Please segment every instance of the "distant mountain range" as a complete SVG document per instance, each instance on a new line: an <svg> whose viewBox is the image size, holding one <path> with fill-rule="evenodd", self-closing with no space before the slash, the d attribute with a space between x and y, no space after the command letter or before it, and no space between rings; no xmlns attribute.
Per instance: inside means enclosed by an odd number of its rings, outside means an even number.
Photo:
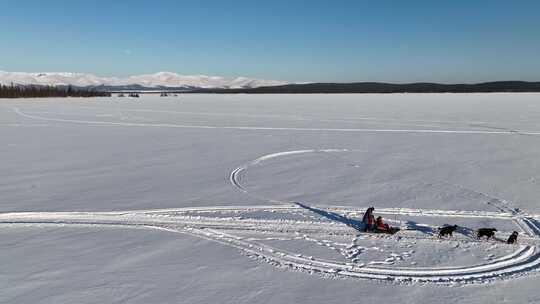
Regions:
<svg viewBox="0 0 540 304"><path fill-rule="evenodd" d="M540 82L510 81L503 81L468 84L415 83L399 84L375 82L337 83L289 83L282 81L255 79L243 77L229 78L217 76L195 75L182 75L170 72L161 72L153 74L138 75L121 78L117 77L99 77L91 74L75 73L41 73L7 72L0 71L0 84L9 85L38 86L42 85L57 86L71 86L109 92L130 91L171 91L195 93L329 93L447 93L502 92L540 92Z"/></svg>
<svg viewBox="0 0 540 304"><path fill-rule="evenodd" d="M290 94L299 93L475 93L498 92L540 92L540 82L510 81L498 81L496 82L490 82L471 84L450 84L428 83L417 83L399 84L372 82L344 83L320 83L290 84L271 86L250 88L232 89L203 89L193 90L192 93L254 93L267 94L286 93Z"/></svg>
<svg viewBox="0 0 540 304"><path fill-rule="evenodd" d="M242 77L228 78L217 76L195 75L182 75L170 72L162 72L151 74L131 76L123 78L113 77L99 77L91 74L77 73L38 73L10 72L0 71L0 84L9 85L39 85L62 86L89 87L101 90L154 90L173 89L177 90L194 89L212 89L216 88L225 89L233 89L254 88L262 86L268 86L283 85L288 83L281 81L265 80Z"/></svg>

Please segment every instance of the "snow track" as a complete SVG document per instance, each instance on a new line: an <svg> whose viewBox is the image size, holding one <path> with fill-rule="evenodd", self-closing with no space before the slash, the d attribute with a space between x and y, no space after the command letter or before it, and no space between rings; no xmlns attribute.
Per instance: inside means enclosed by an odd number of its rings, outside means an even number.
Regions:
<svg viewBox="0 0 540 304"><path fill-rule="evenodd" d="M540 249L538 242L540 235L540 224L534 219L535 215L528 217L521 216L521 212L516 209L510 208L506 202L495 199L487 203L495 206L501 212L475 211L427 210L403 208L385 208L376 210L379 214L416 216L506 219L514 221L528 237L529 244L520 246L519 250L510 255L495 260L490 263L466 267L457 267L441 269L435 268L399 268L395 267L389 268L379 267L375 268L363 267L357 269L348 265L332 263L317 263L311 259L307 260L301 259L296 255L286 261L282 261L292 256L281 253L279 258L274 257L278 264L287 264L292 267L311 271L315 270L342 276L395 281L415 281L441 283L458 282L484 282L499 278L517 276L538 269L540 265ZM244 193L272 202L287 204L286 202L265 198L249 192L241 183L241 175L250 167L267 160L289 155L323 152L346 152L346 149L324 149L322 150L305 150L289 151L269 154L258 158L232 171L230 175L230 180L233 185ZM350 225L345 216L336 215L332 212L298 204L299 206L309 210L314 210L319 214L329 213L328 218ZM349 210L345 207L330 207L326 209L345 214L354 214L361 217L363 209L356 212ZM401 237L411 238L405 232L400 232Z"/></svg>
<svg viewBox="0 0 540 304"><path fill-rule="evenodd" d="M267 154L235 169L230 173L229 180L233 186L250 196L273 204L266 206L251 206L203 207L104 212L36 212L0 213L0 225L21 225L35 227L54 225L63 226L96 226L141 229L153 229L169 233L182 233L206 239L236 248L246 255L282 268L310 272L332 277L355 278L407 284L417 282L444 284L464 283L481 284L496 280L509 279L537 273L540 268L540 224L537 220L540 215L528 214L510 207L505 201L493 200L488 203L497 208L498 212L482 211L439 210L400 208L377 208L379 214L424 218L429 217L443 217L469 219L482 218L504 220L515 223L526 236L520 236L520 245L508 245L498 241L482 242L465 235L456 235L452 240L440 240L436 236L413 230L402 230L395 236L360 233L354 229L355 217L361 215L365 208L357 208L334 206L306 206L264 197L252 192L242 183L249 168L266 161L280 157L310 153L337 153L349 151L345 149L307 149ZM448 267L441 267L435 264L421 267L395 265L391 258L381 262L373 260L366 263L356 263L360 250L356 243L359 237L411 245L417 242L427 242L437 245L464 245L482 250L486 245L504 247L509 253L469 265L452 265ZM67 119L42 116L32 113L26 113L15 107L12 111L25 118L48 122L129 127L253 130L319 132L421 133L454 134L515 135L517 131L509 130L380 129L356 128L314 128L190 125L162 123L149 123ZM308 241L313 245L344 253L346 260L327 258L265 242L269 240L298 241ZM342 239L352 239L351 248L342 248ZM518 134L540 135L538 131L522 132ZM507 236L513 231L498 231L501 236ZM397 257L410 256L414 253L407 253ZM332 243L331 238L342 238ZM351 254L347 249L356 249Z"/></svg>
<svg viewBox="0 0 540 304"><path fill-rule="evenodd" d="M302 252L291 252L245 237L244 233L268 236L279 236L286 239L298 239L302 235L318 235L324 238L338 236L354 238L358 232L341 222L320 220L320 221L293 219L269 219L269 214L309 213L309 211L295 205L263 206L182 208L176 209L104 212L40 212L6 213L0 214L0 225L26 225L35 226L48 225L73 226L95 226L151 229L188 234L218 242L239 249L245 254L283 268L306 271L330 276L390 281L403 283L412 282L450 283L454 282L467 283L484 283L492 280L513 278L534 272L540 267L540 254L537 241L530 238L523 240L513 253L482 264L459 267L420 267L416 268L392 266L373 266L319 258L306 255ZM454 213L438 210L401 210L388 208L379 210L387 214L423 216L422 214L459 216ZM421 241L448 242L438 240L434 237L426 237L414 231L402 231L399 242ZM331 209L350 213L361 212L362 208L352 208L336 207ZM485 243L458 236L456 242L475 244ZM373 235L363 235L367 237L380 238L395 238L395 236ZM490 217L491 213L477 212L476 217ZM476 212L470 211L462 216L468 217Z"/></svg>
<svg viewBox="0 0 540 304"><path fill-rule="evenodd" d="M23 112L16 106L11 109L17 114L22 117L35 120L44 121L66 123L102 126L142 127L165 128L198 129L216 129L233 130L256 131L286 131L309 132L343 132L347 133L351 132L356 133L360 132L365 133L384 133L437 134L457 134L480 135L514 135L518 134L525 135L540 135L540 131L528 131L506 130L493 131L481 130L456 130L434 129L390 129L368 128L315 128L283 127L244 126L228 126L206 125L193 125L166 123L149 123L127 122L109 121L89 120L67 119L52 117L47 117Z"/></svg>
<svg viewBox="0 0 540 304"><path fill-rule="evenodd" d="M25 212L0 214L0 225L19 225L35 227L54 225L86 227L91 226L116 227L140 229L152 229L170 233L182 233L214 241L237 249L246 255L282 268L301 271L333 277L365 279L405 284L419 282L441 284L481 284L503 279L510 279L536 273L540 267L540 225L536 220L540 215L525 214L500 201L489 202L498 208L499 212L438 210L399 208L378 208L376 212L387 215L426 218L441 217L469 219L481 218L503 220L514 222L528 231L526 237L520 236L520 245L508 245L501 241L480 241L468 235L456 234L453 239L442 240L431 234L405 229L393 235L359 233L354 224L365 209L339 206L309 206L264 198L250 192L242 183L242 176L250 167L272 159L288 155L298 155L308 153L340 153L348 150L327 149L322 150L304 150L273 153L256 159L232 171L230 175L230 182L241 191L272 203L272 205L203 207L102 212ZM413 256L414 251L394 255L384 261L358 262L358 258L363 249L356 245L360 237L367 242L371 240L378 243L386 241L408 247L420 242L427 242L433 246L460 246L476 249L483 254L486 248L499 246L504 249L498 257L470 264L441 267L436 264L420 267L395 265L394 261ZM301 247L284 249L280 244L269 244L268 240L281 240L288 243L307 242L313 246L342 254L345 260L318 256L302 251ZM333 238L353 240L349 246L341 241L329 241ZM512 231L498 231L499 235L508 236Z"/></svg>

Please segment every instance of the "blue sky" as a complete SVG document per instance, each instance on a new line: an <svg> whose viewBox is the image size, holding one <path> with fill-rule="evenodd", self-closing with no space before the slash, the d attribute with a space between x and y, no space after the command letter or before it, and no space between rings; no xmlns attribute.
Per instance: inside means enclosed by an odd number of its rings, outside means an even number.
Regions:
<svg viewBox="0 0 540 304"><path fill-rule="evenodd" d="M449 1L345 1L290 0L256 1L179 1L167 0L95 1L59 0L37 1L0 1L0 71L63 71L93 73L102 76L117 76L168 71L184 74L203 74L229 76L244 76L293 81L334 81L339 82L364 81L412 82L416 81L465 82L500 80L540 80L540 1Z"/></svg>

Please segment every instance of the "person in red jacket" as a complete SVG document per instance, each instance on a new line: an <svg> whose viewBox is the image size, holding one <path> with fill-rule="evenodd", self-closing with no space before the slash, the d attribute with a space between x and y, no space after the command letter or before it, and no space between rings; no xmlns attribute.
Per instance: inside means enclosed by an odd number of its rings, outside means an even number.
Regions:
<svg viewBox="0 0 540 304"><path fill-rule="evenodd" d="M388 224L384 223L384 222L381 216L378 216L376 220L376 229L380 231L389 231L389 227Z"/></svg>
<svg viewBox="0 0 540 304"><path fill-rule="evenodd" d="M368 208L363 217L362 223L363 222L365 228L364 229L365 232L374 230L375 224L375 218L373 214L374 208L375 207L372 207Z"/></svg>

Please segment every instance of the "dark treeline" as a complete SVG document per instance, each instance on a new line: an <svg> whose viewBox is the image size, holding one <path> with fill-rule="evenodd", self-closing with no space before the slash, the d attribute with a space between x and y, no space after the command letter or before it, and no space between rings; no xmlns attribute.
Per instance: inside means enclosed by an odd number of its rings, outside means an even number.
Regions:
<svg viewBox="0 0 540 304"><path fill-rule="evenodd" d="M190 91L192 93L231 93L272 94L287 93L291 94L298 93L478 93L501 92L540 92L540 82L510 81L501 81L472 84L450 84L428 83L418 83L400 84L369 82L353 83L320 83L292 84L277 86L235 89L202 89Z"/></svg>
<svg viewBox="0 0 540 304"><path fill-rule="evenodd" d="M110 93L97 91L91 89L77 88L69 86L65 87L49 86L16 86L12 85L10 86L0 85L0 98L29 98L52 97L90 97L111 96Z"/></svg>

